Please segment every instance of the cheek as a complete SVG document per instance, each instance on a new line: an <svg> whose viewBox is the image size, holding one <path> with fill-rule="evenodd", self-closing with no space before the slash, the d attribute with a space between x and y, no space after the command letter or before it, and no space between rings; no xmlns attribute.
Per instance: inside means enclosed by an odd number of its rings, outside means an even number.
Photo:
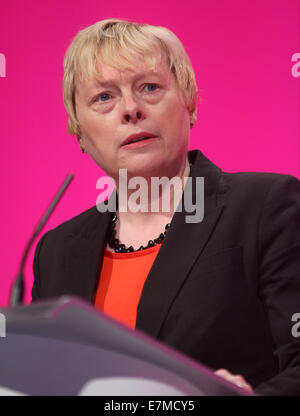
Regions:
<svg viewBox="0 0 300 416"><path fill-rule="evenodd" d="M170 142L174 145L173 150L177 153L178 151L182 152L185 151L189 143L190 133L190 119L189 114L187 110L181 106L177 106L177 108L173 108L172 114L169 117L166 124L165 122L166 134L169 138ZM172 122L169 121L172 120Z"/></svg>
<svg viewBox="0 0 300 416"><path fill-rule="evenodd" d="M105 124L99 117L99 116L91 114L82 114L81 117L78 117L80 128L83 134L84 135L91 141L96 141L105 138L109 133L109 129L106 122Z"/></svg>
<svg viewBox="0 0 300 416"><path fill-rule="evenodd" d="M164 127L164 130L174 133L174 131L178 137L184 134L189 131L190 122L190 118L187 109L182 107L183 106L177 103L174 103L173 105L167 108L165 112L160 113L161 118L160 119L161 123Z"/></svg>
<svg viewBox="0 0 300 416"><path fill-rule="evenodd" d="M187 109L184 105L180 98L174 93L169 98L162 106L159 110L164 119L170 124L173 125L177 123L181 123L185 118L186 117ZM169 123L170 120L172 120L172 123Z"/></svg>

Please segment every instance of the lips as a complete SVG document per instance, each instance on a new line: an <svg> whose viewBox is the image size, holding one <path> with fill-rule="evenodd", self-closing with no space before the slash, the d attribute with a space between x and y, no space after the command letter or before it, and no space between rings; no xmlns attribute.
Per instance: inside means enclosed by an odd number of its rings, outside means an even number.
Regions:
<svg viewBox="0 0 300 416"><path fill-rule="evenodd" d="M143 140L156 137L154 134L147 132L141 132L132 135L128 137L122 142L121 146L124 146L130 143L132 143Z"/></svg>

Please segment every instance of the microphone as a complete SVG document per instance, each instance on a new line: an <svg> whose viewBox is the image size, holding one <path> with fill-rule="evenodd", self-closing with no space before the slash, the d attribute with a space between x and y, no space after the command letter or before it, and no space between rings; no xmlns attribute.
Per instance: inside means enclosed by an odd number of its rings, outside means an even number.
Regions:
<svg viewBox="0 0 300 416"><path fill-rule="evenodd" d="M73 174L69 174L62 185L59 189L55 196L41 220L38 224L33 233L24 251L20 265L19 271L15 280L12 287L10 295L10 306L14 306L23 303L24 289L24 282L23 271L26 259L32 244L34 240L37 236L45 224L51 214L58 203L63 194L73 178Z"/></svg>

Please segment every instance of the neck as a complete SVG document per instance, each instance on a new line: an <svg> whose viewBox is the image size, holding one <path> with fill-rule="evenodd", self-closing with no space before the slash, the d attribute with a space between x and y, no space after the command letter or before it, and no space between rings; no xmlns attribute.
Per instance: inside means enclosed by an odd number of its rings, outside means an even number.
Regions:
<svg viewBox="0 0 300 416"><path fill-rule="evenodd" d="M188 159L186 159L178 171L174 175L170 172L162 176L146 175L134 177L127 177L126 172L123 171L116 182L119 202L118 216L118 220L131 226L138 226L144 223L159 222L170 223L177 206L181 199L184 188L184 178L189 176L190 170Z"/></svg>
<svg viewBox="0 0 300 416"><path fill-rule="evenodd" d="M118 194L119 208L112 225L112 232L110 236L112 243L108 243L107 249L119 252L125 252L147 248L147 247L158 244L162 241L167 231L166 225L170 224L175 210L182 196L185 182L184 178L189 176L190 168L187 158L178 173L174 186L159 187L160 191L154 196L149 192L147 192L147 198L140 202L139 207L141 209L134 212L129 209L125 210L123 206L130 207L130 200L137 191L130 189L124 201L120 201L122 188L119 181L117 189ZM150 190L149 181L142 177L144 185L146 184ZM164 197L169 204L168 209L164 205ZM150 209L155 204L158 209L154 211Z"/></svg>

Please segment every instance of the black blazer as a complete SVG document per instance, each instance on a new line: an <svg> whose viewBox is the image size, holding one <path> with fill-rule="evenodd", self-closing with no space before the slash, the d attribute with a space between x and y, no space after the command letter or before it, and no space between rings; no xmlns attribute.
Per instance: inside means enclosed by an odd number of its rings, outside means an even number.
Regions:
<svg viewBox="0 0 300 416"><path fill-rule="evenodd" d="M225 368L234 374L242 374L251 385L261 394L300 395L300 339L292 336L292 315L300 312L300 182L293 176L268 173L226 173L212 163L199 150L189 152L189 159L192 164L191 177L204 177L205 198L204 219L199 223L186 223L185 218L186 212L175 212L169 229L145 283L138 307L136 328L152 336L213 369ZM33 301L44 298L61 296L66 294L79 296L92 303L98 283L111 213L100 213L94 207L44 234L37 246L34 261L34 283L32 291Z"/></svg>

